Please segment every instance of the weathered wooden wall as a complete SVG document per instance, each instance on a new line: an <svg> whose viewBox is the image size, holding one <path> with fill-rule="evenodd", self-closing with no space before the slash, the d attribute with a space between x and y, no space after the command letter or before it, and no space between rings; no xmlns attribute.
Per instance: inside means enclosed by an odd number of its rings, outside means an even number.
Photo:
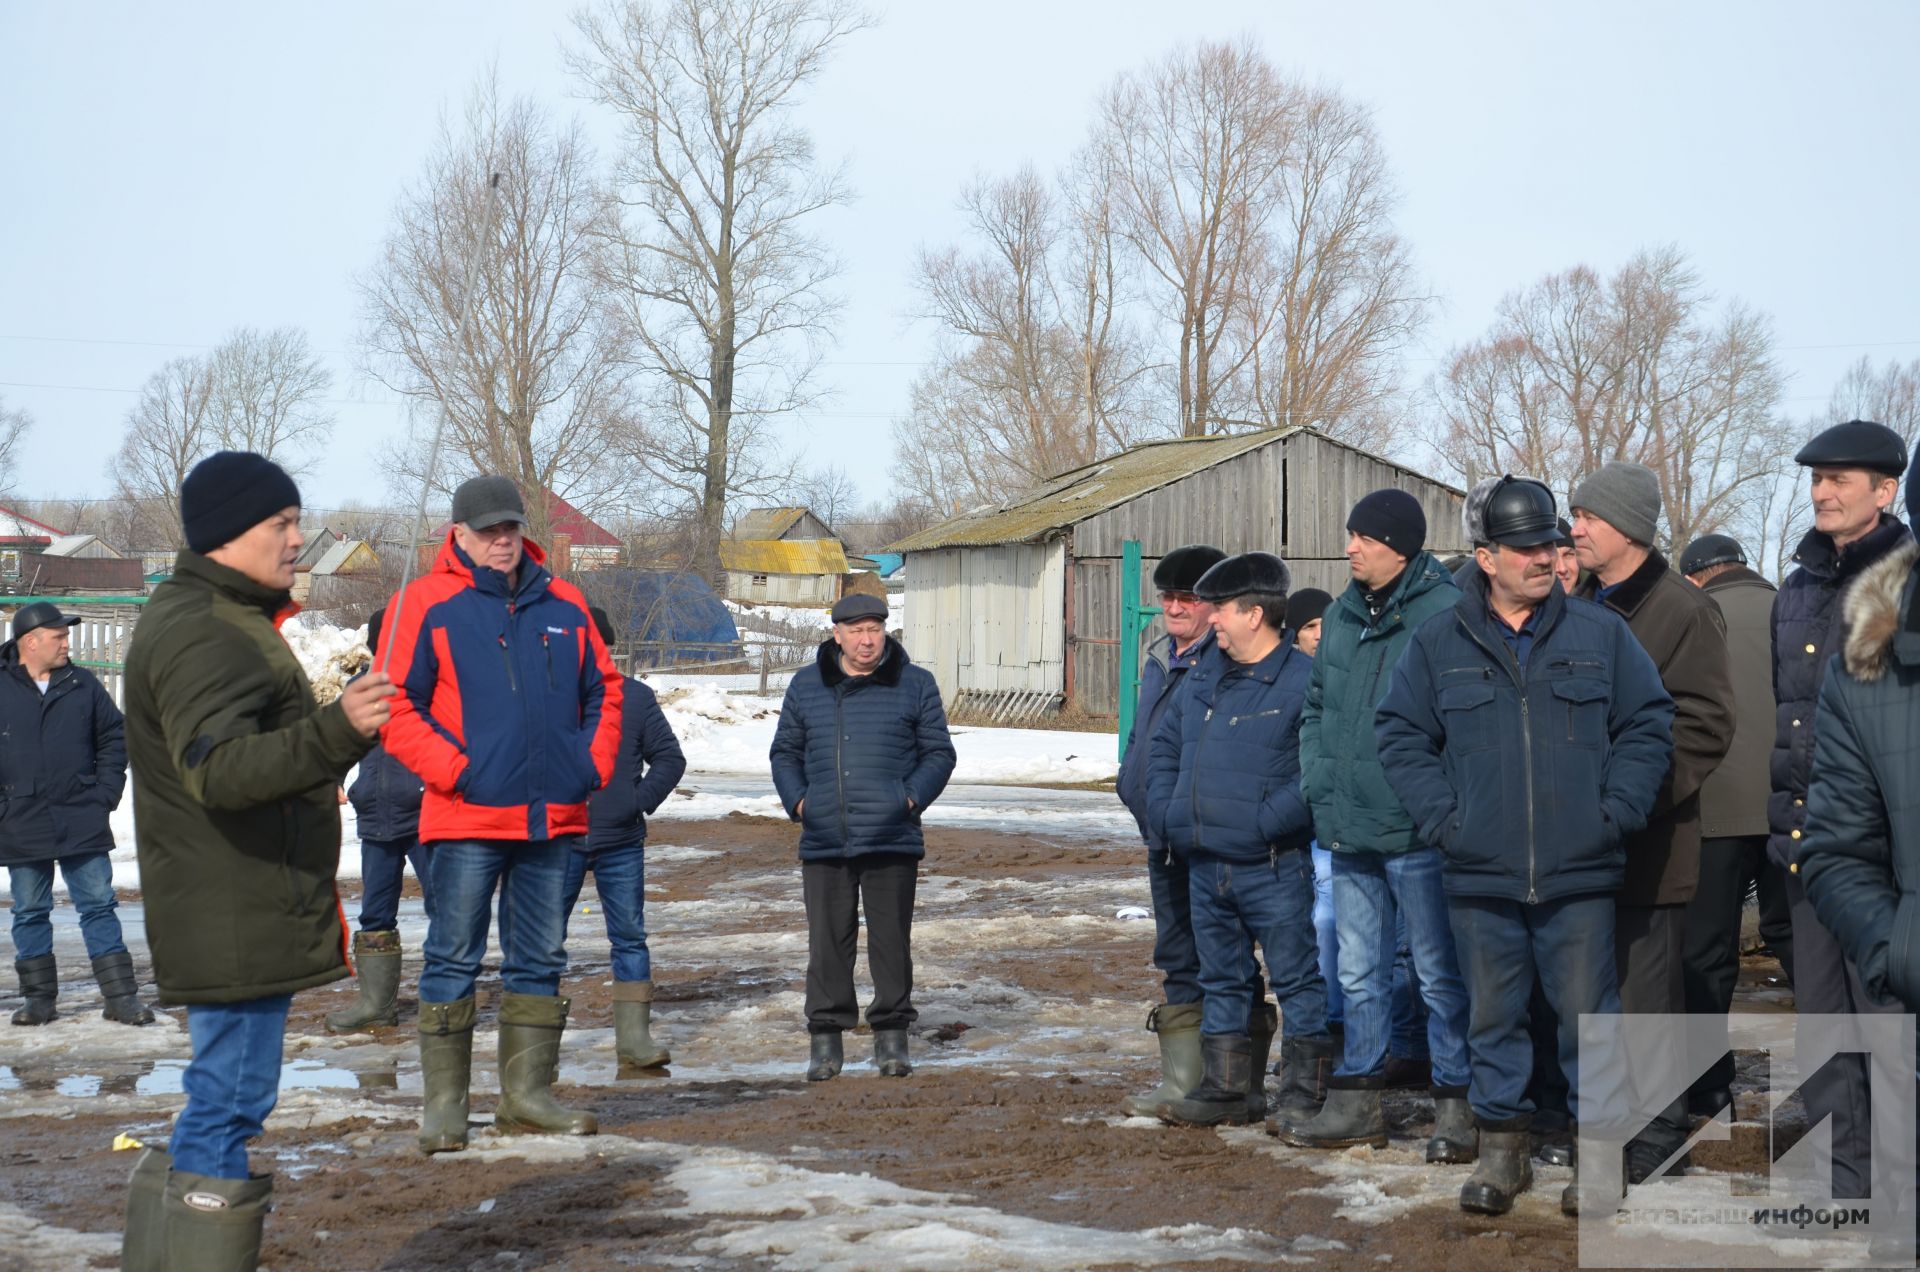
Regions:
<svg viewBox="0 0 1920 1272"><path fill-rule="evenodd" d="M1065 679L1064 542L1043 543L914 552L908 572L904 617L905 645L913 659L931 669L948 700L962 691L986 692L1029 691L1063 692Z"/></svg>

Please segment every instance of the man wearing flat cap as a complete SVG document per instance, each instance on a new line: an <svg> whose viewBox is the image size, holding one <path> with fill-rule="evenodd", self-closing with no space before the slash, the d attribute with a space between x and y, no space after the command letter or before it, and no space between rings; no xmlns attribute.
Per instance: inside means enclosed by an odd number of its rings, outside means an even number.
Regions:
<svg viewBox="0 0 1920 1272"><path fill-rule="evenodd" d="M1855 580L1913 540L1909 529L1891 513L1906 459L1904 442L1890 427L1856 419L1819 432L1794 458L1808 473L1815 521L1792 555L1796 567L1783 583L1772 610L1772 650L1776 729L1771 764L1769 855L1785 871L1793 934L1793 980L1797 1010L1804 1015L1901 1010L1867 993L1856 968L1814 911L1797 876L1799 850L1806 831L1806 804L1812 775L1817 706L1828 667L1845 640L1841 598ZM1832 1117L1834 1197L1857 1198L1869 1196L1870 1125L1868 1119L1866 1067L1855 1057L1839 1056L1803 1085L1810 1124Z"/></svg>
<svg viewBox="0 0 1920 1272"><path fill-rule="evenodd" d="M184 538L172 575L155 590L133 633L126 669L126 735L147 933L161 1002L186 1005L193 1057L181 1080L187 1097L166 1151L148 1147L134 1167L123 1256L127 1267L253 1269L273 1177L249 1174L247 1146L276 1104L286 1018L294 992L346 977L347 935L335 882L341 836L336 788L388 719L390 684L378 671L358 678L333 704L321 707L279 627L299 609L289 598L302 538L299 491L291 477L267 458L248 452L219 452L195 465L179 492Z"/></svg>
<svg viewBox="0 0 1920 1272"><path fill-rule="evenodd" d="M466 1148L476 983L486 949L495 892L499 893L502 984L498 1031L500 1096L493 1121L496 1132L590 1135L598 1130L593 1114L561 1107L550 1092L571 1001L557 994L565 964L566 892L574 850L589 829L589 799L611 779L620 742L624 685L579 589L548 571L542 547L525 537L526 505L511 479L487 474L467 480L453 492L452 522L431 569L390 601L375 664L391 666L400 690L382 740L391 755L425 784L418 838L430 846L433 901L419 991L419 1026L424 1098L419 1147L428 1154Z"/></svg>
<svg viewBox="0 0 1920 1272"><path fill-rule="evenodd" d="M92 673L71 663L69 629L82 620L66 616L52 602L36 602L16 611L10 638L0 649L0 862L9 867L16 966L25 1003L11 1018L15 1025L41 1025L54 1018L58 982L51 919L56 864L75 905L84 942L105 1001L104 1017L130 1026L150 1023L154 1016L138 999L133 964L116 917L109 817L120 801L127 775L122 713Z"/></svg>
<svg viewBox="0 0 1920 1272"><path fill-rule="evenodd" d="M904 1077L911 1071L907 1032L918 1015L912 1003L911 923L919 861L925 856L921 817L946 786L957 761L937 684L886 631L888 608L881 598L855 593L832 607L832 635L788 685L770 754L772 777L784 810L802 827L798 846L810 940L804 1009L811 1046L807 1080L820 1082L837 1076L845 1062L842 1035L860 1020L853 976L860 917L864 910L874 994L865 1018L873 1033L875 1065L882 1077Z"/></svg>
<svg viewBox="0 0 1920 1272"><path fill-rule="evenodd" d="M1277 1117L1310 1117L1320 1101L1334 1048L1313 925L1312 816L1300 793L1299 720L1313 661L1281 638L1291 573L1278 555L1251 551L1219 561L1195 583L1195 594L1215 607L1211 619L1217 646L1191 671L1150 742L1148 801L1151 830L1187 863L1203 1007L1201 1086L1156 1110L1163 1121L1184 1125L1246 1124L1268 1114L1264 1083L1265 1051L1275 1033L1275 1012L1257 978L1247 981L1256 943L1264 957L1282 1023L1282 1079L1275 1103Z"/></svg>
<svg viewBox="0 0 1920 1272"><path fill-rule="evenodd" d="M1157 561L1152 577L1167 634L1149 644L1141 677L1138 702L1117 782L1117 793L1134 816L1147 849L1147 868L1155 927L1154 966L1162 973L1164 1002L1149 1009L1145 1027L1158 1038L1163 1080L1155 1090L1125 1098L1122 1106L1129 1115L1152 1117L1161 1105L1189 1094L1201 1081L1200 1035L1202 1014L1199 963L1190 915L1187 867L1149 827L1146 778L1151 740L1184 678L1215 647L1210 620L1214 607L1193 592L1205 571L1227 556L1222 550L1205 544L1175 547Z"/></svg>
<svg viewBox="0 0 1920 1272"><path fill-rule="evenodd" d="M1687 911L1683 959L1687 1012L1723 1018L1730 1010L1738 977L1742 914L1749 888L1758 887L1761 935L1791 977L1791 921L1783 871L1767 858L1769 761L1774 735L1770 618L1777 588L1748 566L1744 547L1730 535L1715 533L1698 537L1681 553L1680 572L1718 607L1725 622L1735 705L1733 738L1726 756L1701 789L1701 846L1699 884ZM1730 1103L1734 1064L1731 1052L1722 1055L1694 1086L1687 1106L1692 1115L1710 1117Z"/></svg>

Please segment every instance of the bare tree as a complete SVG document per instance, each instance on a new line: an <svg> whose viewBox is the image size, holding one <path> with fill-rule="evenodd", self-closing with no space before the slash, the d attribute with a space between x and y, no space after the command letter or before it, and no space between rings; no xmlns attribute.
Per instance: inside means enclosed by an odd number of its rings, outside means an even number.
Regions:
<svg viewBox="0 0 1920 1272"><path fill-rule="evenodd" d="M592 97L617 112L626 137L615 171L619 217L606 229L623 315L650 393L632 454L654 477L698 508L700 566L713 574L730 498L775 489L791 475L764 459L771 442L766 422L815 400L812 377L841 303L827 288L840 266L806 228L815 213L851 198L840 172L817 168L811 140L792 120L798 100L843 39L871 24L866 15L843 0L615 0L605 11L577 17L586 46L570 62Z"/></svg>
<svg viewBox="0 0 1920 1272"><path fill-rule="evenodd" d="M1876 368L1868 356L1864 356L1850 367L1835 387L1826 414L1811 421L1810 434L1833 424L1855 419L1866 419L1882 423L1909 440L1920 436L1920 357L1903 363L1891 359L1882 367Z"/></svg>
<svg viewBox="0 0 1920 1272"><path fill-rule="evenodd" d="M331 433L333 418L323 407L323 398L333 382L331 374L311 351L304 331L290 326L263 331L243 326L215 348L207 360L213 414L209 424L215 449L250 451L265 455L296 474L306 470Z"/></svg>
<svg viewBox="0 0 1920 1272"><path fill-rule="evenodd" d="M1444 462L1466 480L1507 470L1539 476L1564 493L1586 473L1615 458L1644 463L1660 476L1670 539L1676 545L1719 528L1760 537L1772 481L1784 468L1792 439L1775 414L1783 388L1770 321L1737 301L1713 314L1711 298L1678 248L1641 251L1607 282L1585 266L1551 276L1502 300L1494 326L1483 339L1454 351L1434 386L1440 409L1439 451Z"/></svg>
<svg viewBox="0 0 1920 1272"><path fill-rule="evenodd" d="M171 360L147 378L126 418L126 433L108 468L121 497L137 507L137 548L185 546L179 518L179 494L185 478L197 461L215 449L213 385L209 358L183 357Z"/></svg>
<svg viewBox="0 0 1920 1272"><path fill-rule="evenodd" d="M853 512L858 495L858 486L843 468L830 465L812 471L796 483L793 493L796 500L806 506L829 526L839 530L841 520Z"/></svg>
<svg viewBox="0 0 1920 1272"><path fill-rule="evenodd" d="M5 405L4 397L0 397L0 496L10 492L13 480L18 468L18 458L26 435L33 426L32 416L22 408L10 408Z"/></svg>
<svg viewBox="0 0 1920 1272"><path fill-rule="evenodd" d="M512 477L527 499L531 535L542 541L549 527L546 492L558 493L589 515L612 500L629 482L623 466L606 462L614 437L631 419L626 372L598 255L609 221L580 125L556 125L529 99L503 101L491 77L477 86L460 121L445 123L420 180L401 198L382 258L362 283L369 368L383 383L417 403L415 435L389 453L399 495L412 495L426 479L433 424L444 411L445 451L433 484L444 493L475 472ZM471 298L462 293L470 272L475 280Z"/></svg>

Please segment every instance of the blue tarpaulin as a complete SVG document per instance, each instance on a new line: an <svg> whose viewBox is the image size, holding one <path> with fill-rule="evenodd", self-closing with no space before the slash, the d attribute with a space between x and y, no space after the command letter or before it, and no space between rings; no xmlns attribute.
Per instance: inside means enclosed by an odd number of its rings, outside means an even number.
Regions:
<svg viewBox="0 0 1920 1272"><path fill-rule="evenodd" d="M732 617L705 579L692 572L619 567L579 572L573 578L593 604L603 606L621 634L621 641L634 651L634 667L726 661L742 657L738 631Z"/></svg>

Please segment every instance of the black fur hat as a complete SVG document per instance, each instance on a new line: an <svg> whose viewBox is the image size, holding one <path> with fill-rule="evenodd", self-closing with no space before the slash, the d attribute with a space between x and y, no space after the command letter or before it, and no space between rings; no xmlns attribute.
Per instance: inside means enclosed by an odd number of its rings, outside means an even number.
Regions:
<svg viewBox="0 0 1920 1272"><path fill-rule="evenodd" d="M1219 548L1203 544L1185 546L1174 549L1162 557L1154 568L1152 582L1156 592L1193 592L1200 578L1214 565L1227 557Z"/></svg>
<svg viewBox="0 0 1920 1272"><path fill-rule="evenodd" d="M1201 600L1216 604L1251 593L1258 593L1283 597L1291 590L1291 571L1282 558L1275 554L1255 551L1224 558L1207 570L1195 584L1193 591Z"/></svg>

